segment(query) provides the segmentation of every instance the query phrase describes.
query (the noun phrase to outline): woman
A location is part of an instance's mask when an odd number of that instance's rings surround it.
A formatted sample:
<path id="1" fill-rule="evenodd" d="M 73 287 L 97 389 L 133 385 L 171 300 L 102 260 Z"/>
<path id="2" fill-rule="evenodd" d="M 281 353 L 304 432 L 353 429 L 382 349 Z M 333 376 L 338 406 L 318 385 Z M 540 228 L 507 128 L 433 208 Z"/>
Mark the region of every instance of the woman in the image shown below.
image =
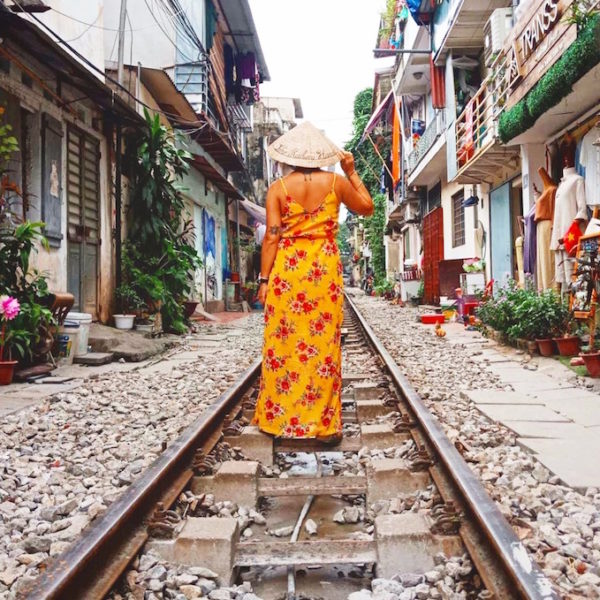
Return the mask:
<path id="1" fill-rule="evenodd" d="M 341 441 L 341 327 L 343 318 L 342 267 L 336 242 L 340 201 L 355 213 L 367 216 L 373 214 L 373 200 L 355 170 L 352 155 L 339 149 L 310 123 L 305 122 L 279 138 L 267 150 L 273 159 L 292 167 L 292 172 L 274 183 L 268 190 L 266 202 L 267 228 L 262 248 L 259 300 L 264 304 L 265 331 L 261 385 L 254 421 L 262 431 L 277 436 L 292 438 L 317 438 L 326 442 Z M 318 168 L 339 162 L 347 178 L 323 171 Z"/>

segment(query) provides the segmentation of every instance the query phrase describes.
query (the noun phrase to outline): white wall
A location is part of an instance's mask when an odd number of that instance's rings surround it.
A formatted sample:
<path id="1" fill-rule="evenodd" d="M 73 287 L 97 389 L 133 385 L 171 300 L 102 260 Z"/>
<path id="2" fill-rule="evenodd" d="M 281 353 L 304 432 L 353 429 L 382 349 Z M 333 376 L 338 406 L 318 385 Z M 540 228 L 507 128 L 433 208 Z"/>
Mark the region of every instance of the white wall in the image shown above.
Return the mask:
<path id="1" fill-rule="evenodd" d="M 103 33 L 105 9 L 103 0 L 44 0 L 53 10 L 35 15 L 38 18 L 65 40 L 76 50 L 84 56 L 103 72 L 104 68 L 104 43 L 105 37 Z M 104 82 L 103 75 L 86 67 Z"/>
<path id="2" fill-rule="evenodd" d="M 538 173 L 538 169 L 545 166 L 545 144 L 525 144 L 521 146 L 522 179 L 523 183 L 523 213 L 526 215 L 535 202 L 535 198 L 533 185 L 536 184 L 539 190 L 543 190 L 543 185 L 540 177 Z"/>
<path id="3" fill-rule="evenodd" d="M 448 260 L 464 258 L 472 258 L 475 254 L 475 247 L 474 230 L 475 226 L 474 215 L 474 208 L 470 207 L 465 209 L 465 244 L 456 247 L 452 247 L 453 235 L 452 202 L 452 196 L 464 188 L 465 199 L 471 195 L 471 186 L 464 186 L 454 183 L 449 183 L 442 187 L 442 205 L 444 216 L 443 222 L 444 232 L 444 259 Z"/>
<path id="4" fill-rule="evenodd" d="M 128 64 L 136 64 L 141 61 L 143 67 L 154 68 L 172 67 L 176 61 L 174 44 L 176 40 L 173 24 L 158 9 L 150 13 L 144 0 L 127 0 L 127 11 L 129 19 L 126 23 L 124 62 Z M 117 61 L 117 34 L 121 0 L 104 0 L 105 9 L 104 22 L 107 29 L 104 33 L 104 58 L 111 63 Z M 134 33 L 130 33 L 130 25 Z M 153 0 L 148 3 L 152 5 Z"/>

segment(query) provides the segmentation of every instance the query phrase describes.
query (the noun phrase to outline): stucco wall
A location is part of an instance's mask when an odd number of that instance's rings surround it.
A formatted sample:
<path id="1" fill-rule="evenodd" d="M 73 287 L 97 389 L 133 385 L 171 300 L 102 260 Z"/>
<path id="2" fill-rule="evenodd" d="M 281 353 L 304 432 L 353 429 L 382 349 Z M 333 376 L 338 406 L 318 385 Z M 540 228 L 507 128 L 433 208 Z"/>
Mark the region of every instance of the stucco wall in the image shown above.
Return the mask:
<path id="1" fill-rule="evenodd" d="M 35 16 L 42 21 L 71 45 L 76 50 L 84 56 L 98 68 L 103 71 L 105 55 L 104 49 L 105 37 L 103 30 L 105 26 L 104 16 L 107 12 L 106 3 L 102 0 L 45 0 L 45 4 L 49 5 L 53 10 Z M 94 73 L 98 78 L 104 81 L 103 75 L 85 65 L 87 69 Z M 85 64 L 74 54 L 72 55 L 83 64 Z M 116 32 L 113 32 L 112 44 Z"/>

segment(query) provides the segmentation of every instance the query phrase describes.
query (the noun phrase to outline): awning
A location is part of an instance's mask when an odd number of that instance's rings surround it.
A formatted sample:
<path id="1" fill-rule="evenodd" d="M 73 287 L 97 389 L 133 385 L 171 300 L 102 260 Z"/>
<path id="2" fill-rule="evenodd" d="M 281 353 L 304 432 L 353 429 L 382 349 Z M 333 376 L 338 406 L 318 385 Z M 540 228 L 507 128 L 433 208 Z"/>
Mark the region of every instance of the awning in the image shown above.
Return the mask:
<path id="1" fill-rule="evenodd" d="M 240 205 L 252 218 L 261 223 L 266 224 L 266 210 L 265 208 L 245 199 L 240 200 Z"/>
<path id="2" fill-rule="evenodd" d="M 226 134 L 217 130 L 209 119 L 204 115 L 200 113 L 199 118 L 202 125 L 200 129 L 193 135 L 194 138 L 219 165 L 227 171 L 240 171 L 244 170 L 244 164 L 236 151 L 232 146 Z"/>
<path id="3" fill-rule="evenodd" d="M 366 126 L 360 141 L 359 145 L 363 143 L 367 136 L 374 130 L 384 117 L 387 117 L 391 107 L 394 105 L 394 97 L 393 90 L 391 90 L 373 113 Z"/>
<path id="4" fill-rule="evenodd" d="M 240 191 L 225 178 L 205 157 L 197 155 L 193 155 L 192 165 L 196 168 L 210 181 L 215 185 L 230 198 L 237 199 L 243 199 L 243 196 Z"/>

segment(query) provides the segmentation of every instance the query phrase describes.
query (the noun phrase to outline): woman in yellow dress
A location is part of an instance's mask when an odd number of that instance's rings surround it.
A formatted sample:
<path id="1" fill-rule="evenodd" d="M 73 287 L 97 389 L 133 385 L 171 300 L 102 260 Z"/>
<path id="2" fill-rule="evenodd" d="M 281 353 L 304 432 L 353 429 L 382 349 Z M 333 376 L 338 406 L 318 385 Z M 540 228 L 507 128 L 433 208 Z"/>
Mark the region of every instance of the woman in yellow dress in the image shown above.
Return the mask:
<path id="1" fill-rule="evenodd" d="M 266 200 L 267 228 L 262 247 L 259 299 L 264 305 L 265 324 L 261 383 L 254 421 L 263 432 L 287 438 L 317 438 L 334 443 L 341 439 L 341 328 L 343 317 L 342 268 L 336 240 L 340 202 L 344 203 L 352 212 L 369 217 L 373 212 L 372 198 L 355 170 L 352 154 L 340 150 L 310 123 L 305 122 L 278 138 L 267 150 L 272 158 L 292 168 L 291 173 L 273 183 L 268 191 Z M 340 162 L 346 177 L 319 169 Z"/>

